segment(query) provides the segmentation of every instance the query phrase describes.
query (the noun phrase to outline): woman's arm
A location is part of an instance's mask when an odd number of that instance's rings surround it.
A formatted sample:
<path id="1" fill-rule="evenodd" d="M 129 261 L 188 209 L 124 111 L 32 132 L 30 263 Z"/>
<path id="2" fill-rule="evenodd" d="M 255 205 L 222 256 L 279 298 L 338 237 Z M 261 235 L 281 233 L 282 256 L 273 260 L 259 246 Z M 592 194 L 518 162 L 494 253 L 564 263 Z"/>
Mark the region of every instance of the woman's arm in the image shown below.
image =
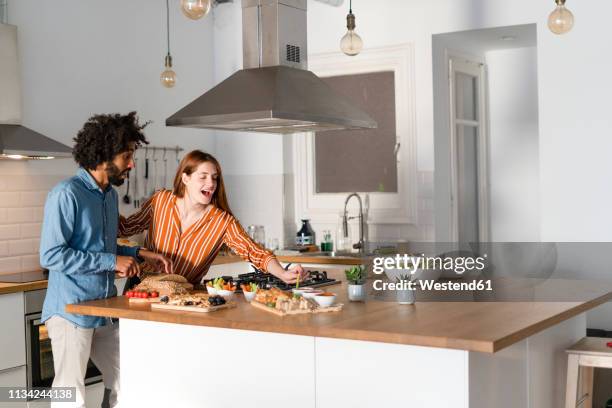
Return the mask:
<path id="1" fill-rule="evenodd" d="M 294 283 L 297 279 L 298 275 L 301 274 L 300 279 L 306 277 L 303 269 L 299 264 L 289 270 L 284 270 L 272 252 L 261 247 L 252 240 L 233 216 L 223 237 L 223 242 L 237 254 L 245 260 L 252 263 L 259 269 L 270 273 L 287 283 Z"/>
<path id="2" fill-rule="evenodd" d="M 138 234 L 148 229 L 151 223 L 153 216 L 153 206 L 156 195 L 154 195 L 148 199 L 138 211 L 127 218 L 120 215 L 119 222 L 118 237 L 129 237 L 133 235 Z"/>

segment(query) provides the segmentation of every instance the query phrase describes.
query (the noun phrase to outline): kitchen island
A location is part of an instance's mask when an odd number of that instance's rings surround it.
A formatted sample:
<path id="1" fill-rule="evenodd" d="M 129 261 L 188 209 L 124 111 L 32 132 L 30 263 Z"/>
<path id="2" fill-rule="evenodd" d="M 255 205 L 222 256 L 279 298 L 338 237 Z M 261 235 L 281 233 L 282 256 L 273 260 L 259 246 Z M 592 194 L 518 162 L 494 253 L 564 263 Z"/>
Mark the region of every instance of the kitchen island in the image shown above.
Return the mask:
<path id="1" fill-rule="evenodd" d="M 249 406 L 284 407 L 374 407 L 522 407 L 555 408 L 563 405 L 566 357 L 564 350 L 586 334 L 585 312 L 612 299 L 612 288 L 585 283 L 575 284 L 569 281 L 561 285 L 567 290 L 582 292 L 581 299 L 568 302 L 418 302 L 414 305 L 400 305 L 394 302 L 371 299 L 364 303 L 347 302 L 345 284 L 329 288 L 339 294 L 339 301 L 345 305 L 342 312 L 280 317 L 254 308 L 238 296 L 236 308 L 207 313 L 151 310 L 149 305 L 130 305 L 124 296 L 67 306 L 67 312 L 120 318 L 122 391 L 126 406 L 236 407 Z"/>

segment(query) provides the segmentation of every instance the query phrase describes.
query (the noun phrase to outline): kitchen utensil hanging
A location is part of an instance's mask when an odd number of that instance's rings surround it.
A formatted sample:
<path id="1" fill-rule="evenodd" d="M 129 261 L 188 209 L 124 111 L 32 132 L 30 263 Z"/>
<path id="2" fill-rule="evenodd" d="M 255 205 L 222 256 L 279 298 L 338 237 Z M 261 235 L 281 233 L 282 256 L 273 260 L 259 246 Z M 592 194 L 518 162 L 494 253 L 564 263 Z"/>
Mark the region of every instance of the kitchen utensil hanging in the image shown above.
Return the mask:
<path id="1" fill-rule="evenodd" d="M 130 192 L 130 179 L 129 172 L 127 178 L 127 183 L 126 192 L 124 196 L 123 197 L 123 202 L 126 204 L 130 204 L 131 200 L 131 198 L 129 194 Z"/>
<path id="2" fill-rule="evenodd" d="M 134 208 L 139 208 L 140 206 L 139 184 L 138 181 L 138 162 L 137 151 L 134 155 L 134 174 L 133 189 L 133 193 L 134 201 L 133 199 Z"/>
<path id="3" fill-rule="evenodd" d="M 157 189 L 158 179 L 158 174 L 157 163 L 158 159 L 157 157 L 156 150 L 154 150 L 152 156 L 151 178 L 151 187 L 149 192 L 148 193 L 148 197 L 152 197 Z"/>
<path id="4" fill-rule="evenodd" d="M 167 177 L 167 150 L 165 147 L 163 150 L 163 162 L 164 166 L 163 181 L 163 188 L 168 188 Z"/>
<path id="5" fill-rule="evenodd" d="M 144 190 L 142 198 L 142 202 L 144 203 L 146 201 L 147 197 L 148 189 L 149 169 L 149 162 L 148 151 L 149 147 L 145 148 L 145 159 L 144 180 Z"/>

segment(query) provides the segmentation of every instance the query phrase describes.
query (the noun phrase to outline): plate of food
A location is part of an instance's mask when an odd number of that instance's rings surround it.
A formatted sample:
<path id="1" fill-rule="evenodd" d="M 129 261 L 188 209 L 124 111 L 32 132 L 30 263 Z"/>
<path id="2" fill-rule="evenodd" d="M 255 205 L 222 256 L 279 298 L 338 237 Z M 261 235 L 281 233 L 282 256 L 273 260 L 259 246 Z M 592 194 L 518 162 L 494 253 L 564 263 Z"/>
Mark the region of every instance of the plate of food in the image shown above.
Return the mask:
<path id="1" fill-rule="evenodd" d="M 165 296 L 160 297 L 160 301 L 151 305 L 151 309 L 190 311 L 193 312 L 201 312 L 205 313 L 228 308 L 235 307 L 235 302 L 229 301 L 218 295 L 211 295 L 207 293 L 188 293 L 190 294 L 185 294 Z"/>
<path id="2" fill-rule="evenodd" d="M 325 305 L 319 304 L 316 299 L 304 297 L 297 293 L 293 294 L 283 291 L 277 288 L 272 288 L 268 290 L 259 289 L 256 293 L 254 300 L 250 304 L 257 308 L 280 316 L 303 314 L 328 312 L 341 311 L 343 304 L 334 304 L 335 300 L 335 294 L 331 293 L 325 297 L 327 301 L 322 303 Z"/>

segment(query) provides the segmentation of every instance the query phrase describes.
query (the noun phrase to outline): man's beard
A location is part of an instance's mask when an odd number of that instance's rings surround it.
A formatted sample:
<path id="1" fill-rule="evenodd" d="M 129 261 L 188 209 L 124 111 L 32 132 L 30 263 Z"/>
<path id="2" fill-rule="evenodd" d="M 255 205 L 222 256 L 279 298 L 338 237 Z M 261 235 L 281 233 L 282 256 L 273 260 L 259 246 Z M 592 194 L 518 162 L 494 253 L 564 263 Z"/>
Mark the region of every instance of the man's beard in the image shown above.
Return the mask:
<path id="1" fill-rule="evenodd" d="M 114 163 L 109 163 L 106 170 L 110 184 L 114 186 L 121 186 L 125 180 L 122 176 L 129 173 L 129 169 L 124 170 L 122 173 L 119 169 Z"/>

